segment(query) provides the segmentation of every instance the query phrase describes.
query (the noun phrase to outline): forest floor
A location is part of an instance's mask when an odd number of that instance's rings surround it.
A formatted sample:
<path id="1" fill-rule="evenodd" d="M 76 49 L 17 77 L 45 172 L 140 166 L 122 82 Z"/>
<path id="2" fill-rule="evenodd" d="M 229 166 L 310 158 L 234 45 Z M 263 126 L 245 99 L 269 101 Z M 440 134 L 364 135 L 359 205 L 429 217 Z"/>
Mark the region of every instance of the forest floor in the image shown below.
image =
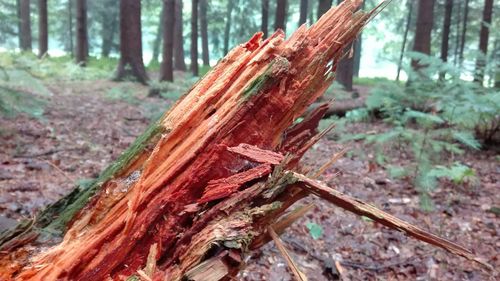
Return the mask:
<path id="1" fill-rule="evenodd" d="M 84 82 L 52 82 L 45 85 L 52 94 L 48 99 L 44 115 L 37 119 L 21 115 L 14 118 L 0 118 L 0 216 L 16 219 L 33 216 L 44 206 L 55 201 L 72 189 L 76 182 L 95 177 L 125 149 L 145 128 L 150 121 L 153 109 L 166 108 L 174 101 L 147 97 L 148 88 L 132 83 L 120 83 L 101 80 Z M 494 278 L 471 262 L 388 229 L 365 218 L 359 218 L 317 198 L 308 197 L 297 204 L 313 203 L 316 207 L 285 232 L 282 238 L 300 267 L 311 280 L 339 280 L 339 276 L 344 280 L 486 280 Z M 348 143 L 351 152 L 323 174 L 322 179 L 339 190 L 373 204 L 392 214 L 454 241 L 472 250 L 496 268 L 500 268 L 500 219 L 491 209 L 500 205 L 500 161 L 493 151 L 469 152 L 455 158 L 476 170 L 480 183 L 473 187 L 444 184 L 432 193 L 435 206 L 433 211 L 424 213 L 419 206 L 419 195 L 408 179 L 391 180 L 384 169 L 376 164 L 373 148 L 360 142 Z M 291 280 L 287 265 L 272 242 L 249 256 L 246 268 L 239 275 L 240 280 Z M 336 133 L 332 133 L 319 142 L 305 157 L 305 164 L 317 168 L 346 145 L 335 142 Z M 382 122 L 347 124 L 345 132 L 354 133 L 371 131 L 380 132 L 388 129 Z M 411 161 L 403 150 L 392 150 L 387 155 L 393 163 L 405 164 Z M 121 96 L 115 94 L 125 89 L 133 95 Z M 307 226 L 315 226 L 315 238 Z"/>

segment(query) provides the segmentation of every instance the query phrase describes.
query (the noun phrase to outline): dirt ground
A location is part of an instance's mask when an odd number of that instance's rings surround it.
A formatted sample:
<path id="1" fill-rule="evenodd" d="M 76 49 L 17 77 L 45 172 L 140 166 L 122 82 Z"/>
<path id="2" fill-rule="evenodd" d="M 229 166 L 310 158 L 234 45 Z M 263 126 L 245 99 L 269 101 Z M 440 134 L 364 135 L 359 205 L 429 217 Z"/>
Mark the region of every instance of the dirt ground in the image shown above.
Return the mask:
<path id="1" fill-rule="evenodd" d="M 69 191 L 76 182 L 95 177 L 125 149 L 145 128 L 150 121 L 144 108 L 124 101 L 106 98 L 105 92 L 124 85 L 107 81 L 59 82 L 46 85 L 52 93 L 42 119 L 37 119 L 21 116 L 11 119 L 0 118 L 0 215 L 15 219 L 32 216 L 44 206 L 55 201 Z M 297 204 L 313 203 L 316 207 L 284 233 L 282 238 L 293 257 L 310 280 L 495 280 L 494 276 L 468 261 L 405 236 L 366 219 L 357 217 L 316 198 L 308 197 Z M 321 179 L 339 190 L 373 204 L 401 218 L 461 244 L 472 250 L 495 268 L 500 268 L 500 219 L 491 209 L 500 205 L 500 160 L 494 151 L 470 152 L 456 158 L 477 171 L 480 184 L 474 187 L 460 186 L 445 183 L 432 194 L 435 205 L 433 212 L 424 213 L 419 207 L 418 194 L 408 180 L 394 180 L 389 178 L 384 168 L 375 164 L 372 148 L 365 146 L 360 142 L 349 143 L 351 153 L 325 172 Z M 274 245 L 270 243 L 260 250 L 252 253 L 247 260 L 247 266 L 239 275 L 240 280 L 292 280 L 285 262 Z M 322 140 L 306 155 L 305 164 L 317 169 L 345 145 L 336 143 L 334 132 Z M 130 83 L 127 87 L 138 96 L 140 102 L 159 105 L 166 109 L 172 102 L 147 97 L 147 88 Z M 347 132 L 379 131 L 386 129 L 382 123 L 348 125 Z M 401 165 L 410 161 L 404 151 L 391 151 L 388 156 Z M 321 236 L 315 240 L 306 226 L 313 222 L 322 228 Z"/>

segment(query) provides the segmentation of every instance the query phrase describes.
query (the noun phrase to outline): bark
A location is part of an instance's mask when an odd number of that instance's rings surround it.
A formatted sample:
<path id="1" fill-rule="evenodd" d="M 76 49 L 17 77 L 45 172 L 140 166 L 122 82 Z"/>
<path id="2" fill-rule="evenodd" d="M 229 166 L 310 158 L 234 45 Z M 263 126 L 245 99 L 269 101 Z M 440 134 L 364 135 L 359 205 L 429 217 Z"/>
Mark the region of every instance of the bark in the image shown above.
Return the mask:
<path id="1" fill-rule="evenodd" d="M 101 13 L 100 17 L 101 25 L 101 41 L 102 39 L 101 48 L 101 53 L 102 57 L 109 57 L 112 49 L 116 49 L 115 38 L 119 25 L 119 6 L 117 0 L 108 0 L 103 2 L 106 8 Z"/>
<path id="2" fill-rule="evenodd" d="M 318 3 L 318 13 L 317 17 L 318 19 L 325 13 L 329 10 L 332 5 L 332 1 L 334 0 L 319 0 Z"/>
<path id="3" fill-rule="evenodd" d="M 456 34 L 455 36 L 454 55 L 454 65 L 457 66 L 459 62 L 459 58 L 460 40 L 460 35 L 461 29 L 460 31 L 462 12 L 462 2 L 457 2 L 456 5 L 457 10 L 456 14 L 455 25 L 455 30 Z"/>
<path id="4" fill-rule="evenodd" d="M 287 8 L 287 0 L 277 0 L 275 19 L 275 23 L 274 28 L 275 30 L 280 29 L 281 29 L 286 32 L 286 28 Z"/>
<path id="5" fill-rule="evenodd" d="M 174 30 L 175 28 L 174 35 L 174 42 L 173 46 L 174 50 L 174 69 L 182 71 L 186 71 L 185 56 L 184 52 L 183 37 L 183 14 L 182 7 L 183 9 L 183 4 L 182 0 L 175 0 L 175 15 L 176 13 L 175 19 Z"/>
<path id="6" fill-rule="evenodd" d="M 39 0 L 38 2 L 39 16 L 39 50 L 39 57 L 42 57 L 46 54 L 48 50 L 48 25 L 47 4 L 47 0 Z"/>
<path id="7" fill-rule="evenodd" d="M 433 25 L 434 11 L 434 6 L 435 0 L 419 0 L 418 5 L 417 18 L 415 35 L 413 49 L 414 52 L 418 52 L 429 55 L 431 54 L 431 34 Z M 413 69 L 418 70 L 425 66 L 419 64 L 418 60 L 413 59 L 411 63 Z"/>
<path id="8" fill-rule="evenodd" d="M 227 8 L 226 13 L 226 20 L 224 34 L 224 40 L 223 51 L 225 55 L 228 53 L 229 49 L 230 32 L 231 28 L 232 17 L 232 13 L 234 6 L 234 0 L 228 0 Z"/>
<path id="9" fill-rule="evenodd" d="M 300 11 L 299 22 L 299 26 L 305 23 L 306 23 L 307 19 L 309 2 L 308 0 L 301 0 L 300 3 Z"/>
<path id="10" fill-rule="evenodd" d="M 153 51 L 152 58 L 150 63 L 157 63 L 160 61 L 158 60 L 160 53 L 160 47 L 163 41 L 164 34 L 165 20 L 165 6 L 166 6 L 163 2 L 159 17 L 159 22 L 156 35 L 154 40 L 153 43 Z"/>
<path id="11" fill-rule="evenodd" d="M 464 57 L 464 52 L 466 37 L 467 27 L 469 8 L 469 0 L 465 0 L 464 6 L 463 23 L 462 31 L 461 36 L 460 42 L 459 61 L 460 65 L 462 65 Z"/>
<path id="12" fill-rule="evenodd" d="M 174 79 L 173 74 L 173 46 L 174 34 L 175 12 L 175 0 L 164 0 L 163 3 L 164 19 L 162 24 L 164 24 L 163 31 L 163 53 L 161 66 L 160 73 L 160 81 L 168 81 L 173 82 Z"/>
<path id="13" fill-rule="evenodd" d="M 440 56 L 442 61 L 446 63 L 448 61 L 449 49 L 449 40 L 451 25 L 451 21 L 453 6 L 453 0 L 446 0 L 445 5 L 445 13 L 443 21 L 443 26 L 441 42 L 441 54 Z M 440 72 L 439 77 L 440 79 L 444 79 L 445 74 L 444 72 Z"/>
<path id="14" fill-rule="evenodd" d="M 191 56 L 191 70 L 194 76 L 198 76 L 199 74 L 198 59 L 198 10 L 199 0 L 192 0 L 191 26 L 191 48 L 190 52 Z"/>
<path id="15" fill-rule="evenodd" d="M 21 0 L 17 3 L 19 3 L 19 20 L 20 22 L 19 27 L 20 49 L 23 51 L 32 51 L 32 41 L 31 28 L 30 5 L 30 0 Z"/>
<path id="16" fill-rule="evenodd" d="M 262 13 L 261 20 L 261 30 L 263 33 L 263 37 L 266 38 L 268 37 L 268 31 L 269 11 L 269 0 L 262 0 L 261 5 L 261 15 Z"/>
<path id="17" fill-rule="evenodd" d="M 75 53 L 76 61 L 79 65 L 85 66 L 88 56 L 88 42 L 87 19 L 87 0 L 76 0 L 76 49 Z"/>
<path id="18" fill-rule="evenodd" d="M 142 54 L 142 44 L 141 21 L 141 4 L 140 0 L 120 0 L 120 59 L 117 67 L 116 76 L 116 80 L 122 80 L 130 76 L 134 77 L 138 81 L 143 84 L 147 84 L 148 78 L 144 64 Z"/>
<path id="19" fill-rule="evenodd" d="M 68 0 L 68 7 L 67 5 L 68 11 L 68 24 L 69 44 L 69 51 L 72 57 L 74 56 L 74 52 L 75 52 L 74 48 L 73 39 L 73 0 Z"/>
<path id="20" fill-rule="evenodd" d="M 484 5 L 481 28 L 480 32 L 479 43 L 479 49 L 482 55 L 476 59 L 476 63 L 475 76 L 474 81 L 483 84 L 484 80 L 485 69 L 486 63 L 486 57 L 488 52 L 489 30 L 491 24 L 493 8 L 493 0 L 485 0 Z"/>
<path id="21" fill-rule="evenodd" d="M 408 35 L 412 19 L 412 14 L 414 5 L 412 0 L 408 0 L 407 2 L 408 10 L 407 18 L 404 32 L 402 45 L 398 62 L 396 81 L 400 81 L 400 75 L 402 67 L 405 50 L 408 38 Z"/>
<path id="22" fill-rule="evenodd" d="M 350 92 L 353 91 L 353 87 L 354 65 L 354 52 L 353 48 L 354 48 L 353 44 L 347 46 L 347 49 L 345 50 L 346 56 L 339 62 L 338 67 L 336 73 L 336 80 L 342 85 L 345 90 Z M 338 0 L 339 5 L 344 0 Z"/>
<path id="23" fill-rule="evenodd" d="M 291 224 L 303 210 L 283 216 L 284 212 L 296 201 L 310 194 L 320 197 L 353 213 L 371 218 L 380 223 L 469 259 L 479 260 L 463 247 L 433 235 L 360 201 L 296 172 L 301 158 L 327 131 L 320 133 L 315 129 L 328 106 L 322 106 L 297 123 L 295 119 L 325 92 L 333 80 L 331 66 L 338 62 L 341 51 L 354 40 L 364 24 L 376 11 L 353 17 L 354 3 L 349 1 L 339 6 L 337 16 L 331 13 L 309 29 L 303 28 L 290 40 L 285 41 L 283 31 L 278 31 L 264 42 L 259 32 L 246 43 L 235 48 L 160 119 L 156 122 L 109 168 L 90 186 L 76 190 L 44 211 L 32 221 L 27 221 L 0 237 L 0 280 L 123 280 L 129 278 L 150 280 L 231 280 L 238 273 L 249 250 L 257 248 Z"/>
<path id="24" fill-rule="evenodd" d="M 202 43 L 202 55 L 203 65 L 206 66 L 210 66 L 209 50 L 208 35 L 207 11 L 208 0 L 200 0 L 200 28 Z"/>

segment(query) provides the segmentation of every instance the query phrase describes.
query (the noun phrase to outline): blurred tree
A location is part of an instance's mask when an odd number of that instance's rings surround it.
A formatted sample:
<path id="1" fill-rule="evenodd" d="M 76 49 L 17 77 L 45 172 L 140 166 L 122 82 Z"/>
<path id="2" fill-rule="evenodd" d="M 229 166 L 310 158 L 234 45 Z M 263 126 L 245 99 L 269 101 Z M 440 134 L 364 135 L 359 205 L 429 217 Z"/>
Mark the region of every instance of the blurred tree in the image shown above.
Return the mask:
<path id="1" fill-rule="evenodd" d="M 76 3 L 76 58 L 76 62 L 83 66 L 85 66 L 88 56 L 88 41 L 87 18 L 87 0 L 77 0 Z"/>
<path id="2" fill-rule="evenodd" d="M 72 57 L 74 56 L 74 52 L 73 35 L 73 0 L 68 0 L 68 24 L 68 26 L 67 24 L 69 36 L 68 43 L 68 48 L 70 51 Z"/>
<path id="3" fill-rule="evenodd" d="M 414 40 L 413 51 L 422 53 L 430 55 L 431 51 L 431 34 L 433 25 L 434 13 L 434 8 L 435 0 L 418 0 L 417 20 Z M 419 63 L 418 60 L 412 59 L 411 65 L 414 70 L 418 70 L 422 67 Z"/>
<path id="4" fill-rule="evenodd" d="M 194 76 L 198 76 L 199 74 L 198 61 L 198 6 L 199 0 L 192 0 L 191 23 L 191 70 Z"/>
<path id="5" fill-rule="evenodd" d="M 301 0 L 300 3 L 300 13 L 299 22 L 299 26 L 305 23 L 306 23 L 307 19 L 309 1 L 307 0 Z"/>
<path id="6" fill-rule="evenodd" d="M 24 51 L 32 51 L 32 41 L 31 28 L 30 5 L 30 0 L 18 0 L 19 7 L 18 5 L 19 15 L 19 23 L 20 21 L 19 27 L 20 27 L 19 31 L 19 35 L 20 49 Z"/>
<path id="7" fill-rule="evenodd" d="M 142 54 L 142 43 L 141 20 L 141 0 L 120 0 L 120 58 L 116 74 L 116 80 L 122 80 L 130 75 L 134 76 L 137 80 L 143 84 L 147 84 L 148 77 L 144 66 Z"/>
<path id="8" fill-rule="evenodd" d="M 224 49 L 223 51 L 225 56 L 228 53 L 229 49 L 229 44 L 231 27 L 231 23 L 232 13 L 234 6 L 234 0 L 228 0 L 227 2 L 226 21 L 224 33 Z"/>
<path id="9" fill-rule="evenodd" d="M 455 36 L 454 55 L 454 66 L 458 65 L 459 59 L 460 36 L 460 31 L 462 7 L 462 3 L 463 2 L 459 1 L 456 4 L 455 26 L 455 30 L 456 34 Z"/>
<path id="10" fill-rule="evenodd" d="M 459 59 L 459 63 L 462 64 L 463 63 L 464 55 L 464 51 L 466 38 L 467 26 L 468 17 L 469 9 L 469 0 L 465 0 L 464 6 L 463 23 L 462 31 L 460 41 Z"/>
<path id="11" fill-rule="evenodd" d="M 448 62 L 449 44 L 450 31 L 453 5 L 453 0 L 446 0 L 445 5 L 445 12 L 443 22 L 442 32 L 441 45 L 441 52 L 440 57 L 443 62 Z M 445 72 L 440 72 L 439 77 L 442 81 L 443 78 L 444 80 Z"/>
<path id="12" fill-rule="evenodd" d="M 207 0 L 200 0 L 200 30 L 202 42 L 202 55 L 203 65 L 206 66 L 210 66 L 209 52 L 208 39 L 208 34 L 207 13 L 207 4 L 208 6 Z"/>
<path id="13" fill-rule="evenodd" d="M 287 8 L 287 0 L 277 0 L 274 29 L 277 30 L 277 29 L 281 29 L 286 32 L 286 28 Z"/>
<path id="14" fill-rule="evenodd" d="M 263 33 L 263 38 L 267 38 L 268 36 L 268 29 L 269 11 L 269 0 L 262 0 L 261 9 L 262 13 L 261 14 L 261 30 Z"/>
<path id="15" fill-rule="evenodd" d="M 175 12 L 175 0 L 163 0 L 163 6 L 162 10 L 164 19 L 160 21 L 164 24 L 163 31 L 163 53 L 161 66 L 160 73 L 160 81 L 168 81 L 173 82 L 173 44 L 174 34 Z"/>
<path id="16" fill-rule="evenodd" d="M 185 56 L 184 52 L 183 37 L 183 0 L 175 0 L 175 12 L 174 35 L 174 40 L 173 44 L 174 54 L 174 69 L 182 71 L 186 71 Z"/>
<path id="17" fill-rule="evenodd" d="M 338 65 L 336 72 L 336 81 L 340 83 L 346 91 L 353 91 L 353 79 L 354 71 L 353 46 L 351 43 L 343 52 L 349 53 L 345 57 L 341 59 Z M 342 0 L 338 0 L 337 5 L 344 1 Z M 329 10 L 327 9 L 324 13 Z"/>
<path id="18" fill-rule="evenodd" d="M 412 19 L 413 4 L 413 0 L 407 0 L 407 4 L 408 10 L 405 28 L 403 38 L 403 42 L 402 42 L 400 54 L 398 62 L 397 72 L 396 81 L 399 81 L 403 62 L 403 59 L 407 42 L 408 38 L 408 35 Z"/>
<path id="19" fill-rule="evenodd" d="M 163 4 L 161 10 L 159 17 L 159 20 L 157 30 L 154 41 L 153 40 L 152 57 L 150 64 L 153 64 L 158 63 L 158 59 L 160 51 L 160 46 L 165 33 L 164 34 L 165 20 L 166 20 L 165 13 L 166 6 L 167 5 Z M 165 0 L 162 0 L 163 3 Z"/>
<path id="20" fill-rule="evenodd" d="M 488 49 L 489 31 L 492 19 L 493 4 L 493 0 L 484 0 L 484 6 L 481 27 L 480 33 L 479 44 L 479 49 L 481 53 L 476 60 L 476 67 L 475 72 L 474 81 L 482 84 L 484 82 L 484 78 L 486 61 L 486 57 Z"/>
<path id="21" fill-rule="evenodd" d="M 38 30 L 39 38 L 39 57 L 43 56 L 47 53 L 48 49 L 48 23 L 47 4 L 47 0 L 39 0 L 38 2 L 39 18 L 39 32 Z"/>
<path id="22" fill-rule="evenodd" d="M 318 12 L 317 19 L 318 19 L 325 13 L 329 10 L 332 4 L 332 0 L 319 0 L 318 3 Z"/>
<path id="23" fill-rule="evenodd" d="M 353 76 L 355 77 L 359 77 L 359 74 L 361 65 L 362 45 L 362 41 L 363 33 L 360 33 L 357 39 L 354 44 L 354 48 L 353 67 Z M 364 9 L 366 0 L 365 2 L 364 0 L 363 1 L 361 5 L 361 9 Z"/>
<path id="24" fill-rule="evenodd" d="M 95 3 L 102 5 L 98 7 L 99 18 L 101 25 L 101 36 L 102 40 L 101 45 L 101 55 L 104 57 L 109 57 L 111 51 L 117 47 L 116 41 L 116 37 L 119 27 L 119 1 L 113 0 L 102 0 Z"/>

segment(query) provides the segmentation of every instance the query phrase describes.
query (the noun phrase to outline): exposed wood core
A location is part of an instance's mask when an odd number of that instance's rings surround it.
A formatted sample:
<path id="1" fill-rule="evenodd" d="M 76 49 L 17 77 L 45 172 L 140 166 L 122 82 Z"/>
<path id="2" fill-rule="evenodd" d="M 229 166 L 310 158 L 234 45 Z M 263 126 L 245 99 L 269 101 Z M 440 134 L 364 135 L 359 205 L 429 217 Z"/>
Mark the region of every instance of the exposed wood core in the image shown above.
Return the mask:
<path id="1" fill-rule="evenodd" d="M 476 258 L 466 249 L 407 224 L 366 204 L 339 194 L 335 191 L 300 174 L 300 157 L 324 134 L 317 131 L 318 122 L 328 109 L 327 105 L 318 106 L 300 122 L 295 122 L 325 91 L 334 79 L 333 74 L 346 46 L 351 44 L 365 24 L 380 8 L 367 12 L 355 12 L 362 1 L 348 0 L 328 11 L 313 27 L 302 26 L 287 40 L 280 29 L 264 41 L 260 33 L 255 35 L 246 43 L 235 48 L 184 96 L 127 151 L 90 186 L 76 190 L 47 209 L 36 219 L 0 237 L 0 280 L 125 280 L 129 278 L 149 280 L 223 280 L 236 275 L 247 251 L 260 246 L 279 233 L 308 209 L 300 209 L 279 219 L 292 204 L 311 192 L 343 208 L 378 220 L 386 225 L 470 259 Z"/>

